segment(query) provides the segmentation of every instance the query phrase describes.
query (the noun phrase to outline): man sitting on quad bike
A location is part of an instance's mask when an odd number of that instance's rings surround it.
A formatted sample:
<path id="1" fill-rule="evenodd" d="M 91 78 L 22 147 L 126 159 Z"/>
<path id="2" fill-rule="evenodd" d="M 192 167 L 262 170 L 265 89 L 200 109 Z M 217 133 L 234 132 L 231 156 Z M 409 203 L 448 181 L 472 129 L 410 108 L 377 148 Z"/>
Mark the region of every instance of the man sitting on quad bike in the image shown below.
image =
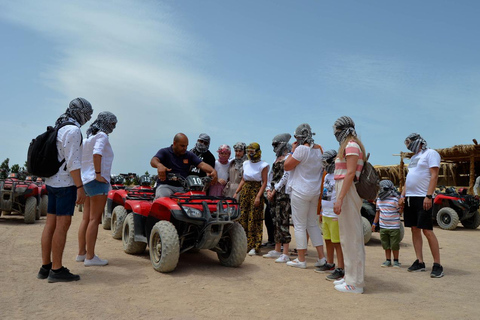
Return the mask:
<path id="1" fill-rule="evenodd" d="M 184 178 L 188 177 L 190 166 L 192 165 L 207 173 L 207 175 L 211 177 L 213 184 L 217 178 L 216 170 L 211 166 L 201 160 L 200 158 L 190 151 L 187 151 L 188 143 L 188 139 L 186 135 L 182 133 L 177 133 L 173 140 L 173 144 L 169 147 L 160 149 L 152 159 L 150 163 L 152 167 L 157 169 L 158 177 L 155 198 L 164 197 L 168 197 L 177 192 L 185 192 L 179 181 L 167 180 L 167 173 L 173 173 Z"/>

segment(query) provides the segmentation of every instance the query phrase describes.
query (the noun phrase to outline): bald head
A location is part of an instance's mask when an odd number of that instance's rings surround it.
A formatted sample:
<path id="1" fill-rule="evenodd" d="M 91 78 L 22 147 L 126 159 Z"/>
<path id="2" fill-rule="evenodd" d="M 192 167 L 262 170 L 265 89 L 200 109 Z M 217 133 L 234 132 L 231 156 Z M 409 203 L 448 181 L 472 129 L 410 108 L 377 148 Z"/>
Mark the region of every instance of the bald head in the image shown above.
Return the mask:
<path id="1" fill-rule="evenodd" d="M 176 155 L 182 155 L 186 153 L 188 145 L 188 139 L 186 135 L 182 133 L 178 133 L 174 136 L 173 143 L 173 150 Z"/>

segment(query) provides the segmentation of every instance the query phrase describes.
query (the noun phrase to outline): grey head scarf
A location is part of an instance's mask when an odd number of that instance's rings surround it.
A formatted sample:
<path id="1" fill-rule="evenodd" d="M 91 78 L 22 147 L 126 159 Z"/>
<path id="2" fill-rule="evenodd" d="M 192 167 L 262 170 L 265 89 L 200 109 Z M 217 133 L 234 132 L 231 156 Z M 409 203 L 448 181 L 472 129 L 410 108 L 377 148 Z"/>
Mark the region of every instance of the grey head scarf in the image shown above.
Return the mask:
<path id="1" fill-rule="evenodd" d="M 288 143 L 291 137 L 292 136 L 288 133 L 283 133 L 275 136 L 272 140 L 273 151 L 274 151 L 277 157 L 284 155 L 287 148 Z"/>
<path id="2" fill-rule="evenodd" d="M 116 126 L 117 120 L 116 116 L 113 113 L 106 111 L 99 113 L 96 120 L 91 124 L 86 133 L 87 133 L 87 137 L 97 134 L 100 131 L 106 133 L 107 135 L 111 133 Z"/>
<path id="3" fill-rule="evenodd" d="M 333 126 L 334 132 L 334 134 L 337 140 L 340 144 L 350 135 L 354 136 L 356 138 L 357 134 L 355 130 L 355 124 L 353 120 L 349 117 L 347 116 L 342 116 L 336 120 Z"/>
<path id="4" fill-rule="evenodd" d="M 337 157 L 337 153 L 335 150 L 331 149 L 324 152 L 322 156 L 322 160 L 326 171 L 328 173 L 334 173 L 335 167 L 335 158 Z"/>
<path id="5" fill-rule="evenodd" d="M 425 150 L 427 146 L 427 142 L 418 134 L 416 133 L 411 133 L 405 140 L 405 144 L 407 148 L 407 149 L 416 154 L 419 150 L 420 144 L 422 150 Z"/>
<path id="6" fill-rule="evenodd" d="M 204 133 L 201 133 L 198 138 L 196 143 L 194 148 L 197 152 L 201 154 L 207 152 L 209 148 L 210 142 L 210 136 Z M 204 142 L 206 143 L 199 142 L 198 140 L 206 141 Z"/>
<path id="7" fill-rule="evenodd" d="M 93 109 L 89 101 L 83 98 L 76 98 L 71 101 L 65 113 L 60 116 L 57 120 L 55 124 L 56 126 L 68 121 L 72 118 L 78 122 L 81 126 L 90 120 L 93 112 Z"/>
<path id="8" fill-rule="evenodd" d="M 240 158 L 235 157 L 234 162 L 235 167 L 236 171 L 240 171 L 243 167 L 243 163 L 246 159 L 247 161 L 246 150 L 246 144 L 243 142 L 237 142 L 233 147 L 234 151 L 241 150 L 244 152 L 244 155 Z"/>
<path id="9" fill-rule="evenodd" d="M 392 196 L 396 196 L 396 189 L 392 181 L 388 180 L 381 180 L 379 184 L 379 190 L 378 197 L 382 200 L 386 199 L 388 197 Z"/>
<path id="10" fill-rule="evenodd" d="M 311 146 L 312 146 L 314 142 L 313 136 L 316 133 L 312 133 L 312 131 L 310 125 L 306 123 L 302 123 L 304 124 L 301 124 L 296 128 L 294 136 L 298 143 L 298 145 L 303 145 L 307 143 Z"/>

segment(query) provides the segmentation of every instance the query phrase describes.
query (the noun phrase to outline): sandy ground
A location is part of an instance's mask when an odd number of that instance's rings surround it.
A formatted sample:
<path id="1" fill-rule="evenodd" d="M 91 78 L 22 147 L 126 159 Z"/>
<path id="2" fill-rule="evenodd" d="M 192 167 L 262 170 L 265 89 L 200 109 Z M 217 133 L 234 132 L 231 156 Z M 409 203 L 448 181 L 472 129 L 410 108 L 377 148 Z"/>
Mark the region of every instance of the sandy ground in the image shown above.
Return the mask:
<path id="1" fill-rule="evenodd" d="M 410 231 L 406 230 L 400 253 L 401 269 L 381 268 L 380 264 L 385 260 L 377 232 L 366 247 L 366 289 L 363 295 L 336 292 L 331 282 L 324 280 L 325 276 L 314 272 L 314 248 L 308 248 L 307 269 L 295 269 L 258 256 L 248 257 L 240 268 L 227 268 L 220 265 L 215 253 L 203 250 L 197 253 L 186 253 L 181 256 L 176 270 L 168 274 L 157 273 L 151 266 L 148 251 L 138 257 L 123 253 L 121 241 L 113 239 L 108 231 L 100 227 L 96 253 L 110 262 L 108 266 L 87 268 L 74 260 L 77 252 L 76 232 L 82 215 L 75 213 L 64 255 L 64 265 L 82 276 L 79 282 L 50 284 L 45 280 L 35 279 L 40 265 L 40 239 L 45 221 L 44 217 L 32 225 L 25 225 L 22 219 L 0 217 L 0 294 L 0 319 L 134 319 L 142 317 L 161 319 L 329 319 L 479 319 L 480 294 L 479 290 L 480 268 L 478 249 L 480 230 L 466 230 L 461 225 L 454 231 L 446 231 L 434 227 L 440 243 L 445 275 L 442 279 L 430 279 L 429 272 L 409 273 L 406 268 L 415 260 Z M 427 247 L 424 251 L 428 269 L 431 269 L 432 259 Z"/>

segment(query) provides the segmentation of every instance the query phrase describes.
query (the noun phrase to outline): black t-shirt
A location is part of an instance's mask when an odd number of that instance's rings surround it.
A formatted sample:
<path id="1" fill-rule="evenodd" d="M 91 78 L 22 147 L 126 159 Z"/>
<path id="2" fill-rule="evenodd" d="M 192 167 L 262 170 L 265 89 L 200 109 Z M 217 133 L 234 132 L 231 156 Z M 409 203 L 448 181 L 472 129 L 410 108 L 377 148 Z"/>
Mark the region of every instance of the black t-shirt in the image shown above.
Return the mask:
<path id="1" fill-rule="evenodd" d="M 213 168 L 215 168 L 215 158 L 212 153 L 208 150 L 204 153 L 199 153 L 195 148 L 190 151 L 197 156 L 204 162 L 211 166 Z M 205 177 L 206 173 L 195 166 L 191 165 L 190 167 L 189 174 L 194 175 L 196 175 L 200 177 Z"/>
<path id="2" fill-rule="evenodd" d="M 155 155 L 166 168 L 171 169 L 170 173 L 180 174 L 179 175 L 185 178 L 189 175 L 189 171 L 191 166 L 196 167 L 203 161 L 192 152 L 188 151 L 183 155 L 178 156 L 174 154 L 172 146 L 169 147 L 160 149 Z M 168 181 L 170 180 L 161 181 L 157 178 L 157 184 L 166 184 L 174 186 L 181 186 L 178 181 Z"/>

